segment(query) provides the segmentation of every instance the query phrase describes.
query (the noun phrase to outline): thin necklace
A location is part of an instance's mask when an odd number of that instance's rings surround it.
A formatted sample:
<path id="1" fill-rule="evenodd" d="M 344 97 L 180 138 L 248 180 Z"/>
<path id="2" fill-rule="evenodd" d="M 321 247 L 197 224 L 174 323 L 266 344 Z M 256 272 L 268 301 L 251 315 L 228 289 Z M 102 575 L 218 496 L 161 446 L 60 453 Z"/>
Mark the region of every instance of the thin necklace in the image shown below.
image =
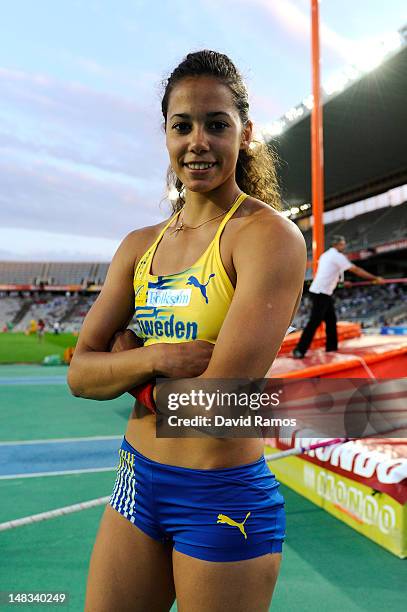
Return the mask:
<path id="1" fill-rule="evenodd" d="M 183 220 L 182 218 L 180 224 L 176 226 L 172 233 L 177 233 L 184 230 L 185 229 L 192 229 L 190 230 L 196 229 L 202 226 L 207 223 L 227 214 L 235 204 L 240 196 L 242 194 L 238 194 L 238 195 L 233 202 L 231 206 L 227 210 L 220 214 L 203 222 L 196 226 L 189 226 L 184 224 Z M 184 211 L 184 209 L 181 210 Z"/>

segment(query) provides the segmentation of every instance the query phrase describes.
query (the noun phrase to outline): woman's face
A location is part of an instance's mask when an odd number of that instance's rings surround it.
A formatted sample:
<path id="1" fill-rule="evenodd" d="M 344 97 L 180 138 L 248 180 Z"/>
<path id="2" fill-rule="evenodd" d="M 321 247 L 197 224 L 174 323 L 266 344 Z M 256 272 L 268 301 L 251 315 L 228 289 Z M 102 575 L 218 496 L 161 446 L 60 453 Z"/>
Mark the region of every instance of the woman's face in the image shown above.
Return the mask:
<path id="1" fill-rule="evenodd" d="M 243 128 L 239 115 L 234 103 L 230 89 L 215 78 L 208 76 L 186 77 L 176 85 L 171 93 L 169 100 L 166 127 L 166 142 L 172 168 L 187 189 L 194 192 L 206 193 L 218 187 L 235 175 L 235 169 L 240 148 L 247 147 L 250 142 L 252 127 L 251 121 Z"/>

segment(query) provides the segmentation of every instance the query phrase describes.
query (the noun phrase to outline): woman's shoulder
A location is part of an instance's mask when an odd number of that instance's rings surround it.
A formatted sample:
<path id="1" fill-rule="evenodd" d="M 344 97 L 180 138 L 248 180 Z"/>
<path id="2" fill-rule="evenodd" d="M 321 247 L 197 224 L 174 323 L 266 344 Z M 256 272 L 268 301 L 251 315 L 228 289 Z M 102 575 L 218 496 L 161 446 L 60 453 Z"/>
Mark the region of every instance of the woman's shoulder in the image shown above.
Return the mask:
<path id="1" fill-rule="evenodd" d="M 169 222 L 171 217 L 169 217 L 156 224 L 147 226 L 133 230 L 125 237 L 125 241 L 126 240 L 139 243 L 154 241 L 158 237 L 160 233 Z"/>
<path id="2" fill-rule="evenodd" d="M 284 273 L 291 274 L 292 266 L 301 268 L 306 260 L 306 247 L 304 238 L 298 226 L 279 211 L 264 202 L 255 198 L 246 198 L 246 214 L 240 218 L 240 226 L 237 230 L 231 242 L 232 246 L 232 257 L 236 269 L 242 270 L 247 266 L 250 270 L 254 266 L 268 274 L 277 268 Z"/>
<path id="3" fill-rule="evenodd" d="M 118 252 L 120 252 L 123 258 L 131 260 L 133 263 L 139 259 L 157 239 L 161 232 L 168 223 L 171 218 L 167 218 L 160 223 L 136 229 L 129 232 L 122 240 L 119 247 Z"/>
<path id="4" fill-rule="evenodd" d="M 274 238 L 281 237 L 282 240 L 289 239 L 302 242 L 304 241 L 302 233 L 296 224 L 285 216 L 281 211 L 277 210 L 268 204 L 254 197 L 248 196 L 239 208 L 240 211 L 238 227 L 239 233 L 249 234 L 255 239 L 267 235 Z"/>

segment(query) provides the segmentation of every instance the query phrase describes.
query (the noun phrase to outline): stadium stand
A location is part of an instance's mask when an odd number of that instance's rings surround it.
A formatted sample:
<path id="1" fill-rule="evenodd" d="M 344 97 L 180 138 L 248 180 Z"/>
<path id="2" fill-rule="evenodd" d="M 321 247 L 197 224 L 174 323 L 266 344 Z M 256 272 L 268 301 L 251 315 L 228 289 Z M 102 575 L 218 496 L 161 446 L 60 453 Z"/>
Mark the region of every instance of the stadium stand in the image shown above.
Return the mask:
<path id="1" fill-rule="evenodd" d="M 12 297 L 4 296 L 0 297 L 0 329 L 3 329 L 11 324 L 14 331 L 25 331 L 29 326 L 31 320 L 43 319 L 46 325 L 46 331 L 51 331 L 55 322 L 59 322 L 63 331 L 78 332 L 87 313 L 97 296 L 96 294 L 90 295 L 54 295 L 46 294 L 44 295 Z"/>
<path id="2" fill-rule="evenodd" d="M 64 328 L 70 331 L 79 331 L 85 317 L 88 311 L 91 307 L 97 296 L 98 295 L 93 295 L 89 296 L 80 296 L 76 301 L 69 313 L 67 313 L 62 321 Z"/>
<path id="3" fill-rule="evenodd" d="M 391 206 L 372 211 L 352 218 L 347 220 L 331 223 L 325 226 L 325 244 L 328 246 L 333 235 L 338 233 L 345 236 L 347 243 L 347 250 L 350 252 L 371 248 L 393 241 L 407 238 L 407 202 L 397 206 Z M 304 233 L 309 258 L 311 255 L 312 229 L 305 231 Z"/>
<path id="4" fill-rule="evenodd" d="M 9 297 L 5 296 L 0 299 L 0 324 L 1 328 L 8 323 L 14 324 L 14 320 L 17 314 L 20 310 L 22 305 L 21 302 L 21 298 L 15 297 Z"/>
<path id="5" fill-rule="evenodd" d="M 367 73 L 324 102 L 323 109 L 324 175 L 324 210 L 329 211 L 341 206 L 380 194 L 407 183 L 407 158 L 405 154 L 405 144 L 407 140 L 407 123 L 405 119 L 405 104 L 407 89 L 406 67 L 407 55 L 407 38 L 403 30 L 404 46 L 381 64 L 378 68 Z M 270 142 L 280 161 L 277 169 L 281 188 L 282 198 L 288 208 L 300 206 L 311 201 L 311 115 L 303 106 L 297 120 L 288 123 L 282 133 L 270 137 Z"/>
<path id="6" fill-rule="evenodd" d="M 39 285 L 43 283 L 51 285 L 67 285 L 72 284 L 85 285 L 90 283 L 99 284 L 103 284 L 109 264 L 96 262 L 92 263 L 60 262 L 0 262 L 0 284 L 26 284 Z"/>
<path id="7" fill-rule="evenodd" d="M 51 331 L 54 322 L 58 321 L 64 331 L 78 332 L 88 311 L 97 297 L 97 293 L 90 294 L 54 295 L 46 293 L 43 295 L 12 297 L 4 295 L 0 298 L 0 330 L 11 323 L 15 331 L 23 331 L 27 329 L 32 318 L 37 320 L 41 318 L 45 321 L 47 331 Z M 338 320 L 360 322 L 365 329 L 375 329 L 384 324 L 402 324 L 407 322 L 407 285 L 388 284 L 384 286 L 359 287 L 351 289 L 340 289 L 336 291 Z M 311 305 L 309 296 L 305 290 L 303 299 L 293 324 L 297 329 L 301 329 L 305 324 L 308 318 Z"/>
<path id="8" fill-rule="evenodd" d="M 51 327 L 55 321 L 61 321 L 66 311 L 69 307 L 71 298 L 60 296 L 54 296 L 50 298 L 45 297 L 35 298 L 31 301 L 29 307 L 20 321 L 15 325 L 14 329 L 17 331 L 24 331 L 28 327 L 31 320 L 43 319 L 47 327 Z"/>
<path id="9" fill-rule="evenodd" d="M 359 322 L 364 329 L 375 328 L 384 324 L 398 324 L 407 318 L 407 287 L 402 285 L 390 284 L 385 286 L 372 286 L 349 289 L 340 289 L 335 292 L 335 297 L 337 301 L 337 320 Z M 311 307 L 310 298 L 306 292 L 293 323 L 297 329 L 302 329 L 308 320 Z"/>

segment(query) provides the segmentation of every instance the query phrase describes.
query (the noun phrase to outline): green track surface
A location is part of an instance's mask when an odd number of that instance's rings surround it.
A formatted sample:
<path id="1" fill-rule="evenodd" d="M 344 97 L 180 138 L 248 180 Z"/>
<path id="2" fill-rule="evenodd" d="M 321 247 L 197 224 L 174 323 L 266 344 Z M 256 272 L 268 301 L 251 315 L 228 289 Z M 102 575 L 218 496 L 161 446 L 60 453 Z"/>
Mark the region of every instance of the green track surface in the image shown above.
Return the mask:
<path id="1" fill-rule="evenodd" d="M 280 576 L 275 592 L 272 610 L 278 612 L 295 610 L 315 612 L 315 607 L 324 612 L 390 610 L 394 612 L 404 612 L 406 599 L 405 563 L 391 555 L 288 489 L 283 487 L 287 508 L 288 530 Z M 0 576 L 3 590 L 67 591 L 70 597 L 69 609 L 79 611 L 83 609 L 86 578 L 89 558 L 103 509 L 100 507 L 1 533 Z M 14 496 L 16 507 L 27 500 L 26 513 L 42 511 L 110 494 L 114 474 L 81 475 L 19 480 L 14 490 L 10 482 L 1 485 L 2 492 Z M 2 511 L 2 519 L 16 518 L 24 513 L 14 511 L 10 502 L 6 513 Z M 47 503 L 41 499 L 41 492 L 49 495 Z M 57 479 L 59 484 L 52 484 Z"/>
<path id="2" fill-rule="evenodd" d="M 331 612 L 382 611 L 401 612 L 406 609 L 407 593 L 407 563 L 392 555 L 286 487 L 281 487 L 286 500 L 287 520 L 287 539 L 284 547 L 282 567 L 271 608 L 273 612 Z M 22 611 L 44 609 L 82 611 L 89 559 L 103 509 L 98 507 L 0 533 L 0 589 L 15 591 L 65 591 L 69 593 L 69 603 L 65 606 L 21 606 Z M 123 434 L 132 401 L 124 397 L 112 402 L 93 402 L 72 397 L 64 385 L 42 385 L 6 386 L 0 384 L 0 431 L 2 440 L 27 440 L 41 438 Z M 0 522 L 6 521 L 109 495 L 116 475 L 108 472 L 0 480 Z M 65 368 L 54 368 L 2 366 L 0 370 L 0 380 L 26 376 L 33 378 L 67 373 Z M 7 605 L 0 609 L 11 609 L 16 606 Z"/>
<path id="3" fill-rule="evenodd" d="M 127 394 L 110 401 L 96 401 L 73 397 L 66 385 L 41 385 L 31 384 L 19 385 L 17 381 L 14 385 L 0 385 L 0 441 L 60 438 L 82 436 L 123 435 L 134 400 Z M 31 378 L 58 376 L 66 376 L 67 366 L 46 367 L 42 366 L 0 366 L 0 379 L 12 379 L 25 375 Z"/>
<path id="4" fill-rule="evenodd" d="M 27 336 L 22 332 L 14 333 L 0 333 L 0 363 L 41 363 L 44 357 L 50 354 L 57 354 L 62 358 L 65 349 L 70 346 L 76 346 L 77 337 L 70 333 L 62 333 L 58 335 L 50 333 L 45 333 L 41 343 L 36 335 Z"/>
<path id="5" fill-rule="evenodd" d="M 2 495 L 2 502 L 0 506 L 0 523 L 27 516 L 105 496 L 111 493 L 115 479 L 117 473 L 113 470 L 109 472 L 74 474 L 59 476 L 48 476 L 28 478 L 18 478 L 11 480 L 0 481 L 0 488 Z M 118 440 L 118 448 L 120 443 Z"/>

